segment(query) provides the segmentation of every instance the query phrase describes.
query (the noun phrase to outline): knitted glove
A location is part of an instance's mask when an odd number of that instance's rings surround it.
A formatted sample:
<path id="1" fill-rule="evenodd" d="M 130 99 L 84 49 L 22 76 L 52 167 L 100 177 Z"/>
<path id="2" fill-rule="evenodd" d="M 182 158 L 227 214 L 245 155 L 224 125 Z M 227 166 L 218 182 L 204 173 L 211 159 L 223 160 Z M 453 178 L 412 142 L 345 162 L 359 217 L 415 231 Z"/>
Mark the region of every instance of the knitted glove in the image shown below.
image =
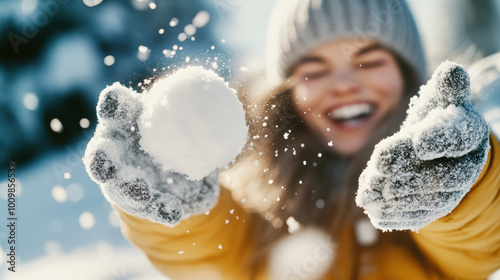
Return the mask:
<path id="1" fill-rule="evenodd" d="M 399 132 L 383 140 L 375 146 L 372 156 L 360 177 L 356 201 L 357 205 L 363 208 L 375 227 L 384 230 L 418 230 L 435 220 L 448 214 L 457 206 L 477 179 L 486 161 L 489 148 L 489 129 L 481 114 L 476 110 L 470 100 L 470 84 L 468 75 L 462 67 L 447 60 L 439 66 L 427 84 L 420 89 L 419 95 L 412 98 L 406 119 Z"/>
<path id="2" fill-rule="evenodd" d="M 182 70 L 187 80 L 182 84 L 173 80 L 162 81 L 158 87 L 161 91 L 174 90 L 180 93 L 167 100 L 169 106 L 188 95 L 193 97 L 180 105 L 185 114 L 176 114 L 168 118 L 175 125 L 181 128 L 173 129 L 142 126 L 140 124 L 142 113 L 153 106 L 162 109 L 154 112 L 154 116 L 165 112 L 168 108 L 162 107 L 156 102 L 146 101 L 146 96 L 116 83 L 101 92 L 97 107 L 98 124 L 94 135 L 88 145 L 83 159 L 88 173 L 92 180 L 99 184 L 106 199 L 130 215 L 148 219 L 169 226 L 173 226 L 191 215 L 206 212 L 216 204 L 219 193 L 218 174 L 219 168 L 212 169 L 195 179 L 180 172 L 165 168 L 161 161 L 146 152 L 140 140 L 146 137 L 145 131 L 161 141 L 155 149 L 170 149 L 168 155 L 179 156 L 180 152 L 174 148 L 166 146 L 194 138 L 189 133 L 189 128 L 182 127 L 191 124 L 182 117 L 189 116 L 194 123 L 203 128 L 200 133 L 208 134 L 213 129 L 205 125 L 204 121 L 211 121 L 206 115 L 215 115 L 207 111 L 215 109 L 213 94 L 202 98 L 196 98 L 210 90 L 214 91 L 213 81 L 201 74 L 204 70 L 195 69 L 197 77 L 192 77 L 193 73 Z M 183 163 L 191 161 L 192 165 L 203 163 L 203 158 L 187 156 L 181 159 Z M 190 150 L 210 150 L 203 148 L 203 143 L 199 143 L 194 147 L 186 147 Z M 229 137 L 224 129 L 219 129 L 211 134 L 226 134 L 219 137 Z M 232 93 L 232 89 L 228 88 L 217 75 L 215 80 Z M 199 110 L 196 103 L 200 101 L 205 104 L 199 104 L 205 111 Z M 172 131 L 181 132 L 186 135 L 171 135 Z M 213 124 L 216 128 L 224 124 L 224 120 L 220 120 L 220 124 Z M 228 106 L 227 100 L 223 100 L 221 106 Z M 241 106 L 242 121 L 244 126 L 244 114 Z M 169 139 L 165 139 L 165 131 L 169 132 Z M 213 104 L 207 104 L 204 99 L 209 99 Z M 226 164 L 231 160 L 221 159 Z M 235 95 L 230 97 L 239 102 Z M 168 99 L 161 96 L 163 102 Z M 217 142 L 219 138 L 209 140 Z M 218 152 L 221 147 L 214 147 Z M 221 89 L 215 92 L 220 95 Z M 185 107 L 192 110 L 186 112 Z M 202 142 L 207 138 L 197 140 Z M 199 113 L 205 115 L 198 117 Z"/>

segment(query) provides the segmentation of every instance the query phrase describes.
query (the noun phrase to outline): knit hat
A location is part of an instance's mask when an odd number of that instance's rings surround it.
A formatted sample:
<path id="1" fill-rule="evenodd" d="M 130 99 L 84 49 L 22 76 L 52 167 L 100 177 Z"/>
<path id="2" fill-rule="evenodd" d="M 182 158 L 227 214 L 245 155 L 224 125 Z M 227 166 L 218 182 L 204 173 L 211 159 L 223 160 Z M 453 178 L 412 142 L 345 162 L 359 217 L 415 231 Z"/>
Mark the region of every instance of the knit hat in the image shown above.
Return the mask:
<path id="1" fill-rule="evenodd" d="M 373 39 L 385 46 L 398 55 L 411 67 L 423 82 L 426 77 L 426 63 L 420 37 L 413 17 L 406 2 L 402 0 L 277 0 L 271 16 L 268 33 L 266 70 L 270 83 L 275 84 L 282 82 L 290 74 L 297 62 L 311 50 L 327 42 L 341 38 L 359 38 Z"/>

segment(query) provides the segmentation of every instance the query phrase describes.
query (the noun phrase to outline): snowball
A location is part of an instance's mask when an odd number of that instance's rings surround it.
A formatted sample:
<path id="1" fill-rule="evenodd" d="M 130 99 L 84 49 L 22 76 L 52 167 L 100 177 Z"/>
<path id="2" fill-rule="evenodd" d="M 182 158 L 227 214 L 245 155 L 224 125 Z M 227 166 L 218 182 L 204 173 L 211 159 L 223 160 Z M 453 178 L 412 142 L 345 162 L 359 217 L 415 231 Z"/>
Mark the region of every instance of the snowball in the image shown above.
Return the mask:
<path id="1" fill-rule="evenodd" d="M 236 91 L 228 87 L 227 83 L 214 72 L 198 67 L 187 67 L 156 83 L 144 96 L 144 112 L 140 115 L 138 124 L 142 136 L 140 143 L 141 147 L 159 163 L 164 170 L 173 170 L 186 174 L 190 179 L 200 180 L 214 170 L 225 166 L 236 158 L 241 151 L 247 139 L 248 128 L 245 122 L 245 116 L 242 104 L 236 97 Z"/>
<path id="2" fill-rule="evenodd" d="M 278 241 L 272 249 L 270 254 L 269 267 L 269 279 L 320 279 L 324 276 L 326 272 L 331 266 L 335 258 L 335 246 L 325 232 L 321 230 L 313 228 L 309 228 L 299 232 L 285 237 Z"/>

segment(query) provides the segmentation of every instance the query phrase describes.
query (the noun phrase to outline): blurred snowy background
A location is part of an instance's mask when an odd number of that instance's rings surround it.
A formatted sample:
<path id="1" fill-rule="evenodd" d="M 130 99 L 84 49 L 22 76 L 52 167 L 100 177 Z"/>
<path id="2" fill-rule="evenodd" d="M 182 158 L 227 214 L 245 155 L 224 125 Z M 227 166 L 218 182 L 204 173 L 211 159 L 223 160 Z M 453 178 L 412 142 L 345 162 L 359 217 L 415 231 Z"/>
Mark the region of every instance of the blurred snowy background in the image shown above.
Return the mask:
<path id="1" fill-rule="evenodd" d="M 183 65 L 194 64 L 211 68 L 230 81 L 234 81 L 241 71 L 258 70 L 264 58 L 267 21 L 274 1 L 267 0 L 2 0 L 0 5 L 0 164 L 6 172 L 8 161 L 17 162 L 17 274 L 6 271 L 7 232 L 5 226 L 0 227 L 0 279 L 166 279 L 153 268 L 142 254 L 125 240 L 119 231 L 119 221 L 97 186 L 86 174 L 81 158 L 96 125 L 95 107 L 99 93 L 105 86 L 118 81 L 139 91 L 148 87 L 159 76 Z M 410 0 L 427 49 L 431 70 L 445 58 L 463 63 L 474 74 L 475 98 L 494 130 L 500 133 L 500 56 L 494 54 L 500 51 L 500 0 Z M 0 221 L 6 221 L 7 210 L 6 174 L 0 181 Z"/>

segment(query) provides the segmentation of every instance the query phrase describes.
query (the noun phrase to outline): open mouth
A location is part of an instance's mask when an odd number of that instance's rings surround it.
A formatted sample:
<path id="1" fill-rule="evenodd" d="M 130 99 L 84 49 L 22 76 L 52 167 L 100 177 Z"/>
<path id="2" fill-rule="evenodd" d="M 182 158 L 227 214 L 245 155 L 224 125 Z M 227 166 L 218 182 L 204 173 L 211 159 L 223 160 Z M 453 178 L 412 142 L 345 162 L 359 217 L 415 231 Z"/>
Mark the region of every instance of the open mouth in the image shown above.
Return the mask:
<path id="1" fill-rule="evenodd" d="M 351 104 L 337 107 L 329 111 L 327 114 L 330 120 L 335 124 L 342 127 L 349 128 L 356 128 L 366 123 L 374 114 L 376 108 L 374 104 L 368 103 L 354 103 L 356 104 Z"/>

